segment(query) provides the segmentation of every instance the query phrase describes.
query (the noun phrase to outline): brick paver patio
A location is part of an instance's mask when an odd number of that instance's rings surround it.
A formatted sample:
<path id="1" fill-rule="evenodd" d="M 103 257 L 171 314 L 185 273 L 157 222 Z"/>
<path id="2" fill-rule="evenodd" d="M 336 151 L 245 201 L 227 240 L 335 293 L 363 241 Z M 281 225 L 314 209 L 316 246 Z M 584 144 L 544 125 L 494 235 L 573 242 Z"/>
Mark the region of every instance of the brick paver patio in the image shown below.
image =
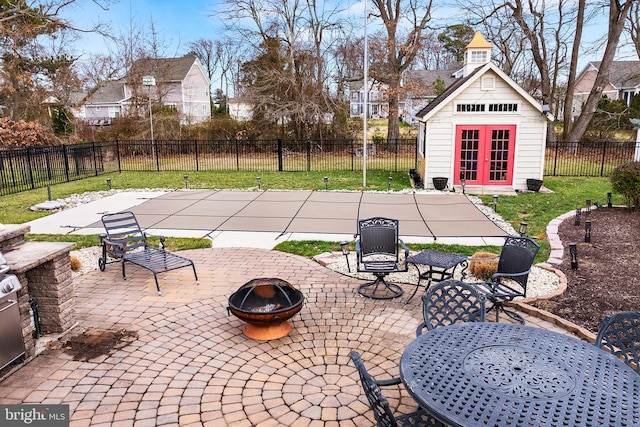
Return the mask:
<path id="1" fill-rule="evenodd" d="M 136 332 L 138 338 L 113 352 L 88 361 L 77 361 L 60 346 L 46 351 L 0 383 L 0 403 L 70 404 L 72 426 L 340 426 L 369 426 L 375 424 L 348 352 L 357 348 L 373 377 L 386 378 L 398 375 L 398 364 L 402 351 L 413 338 L 421 316 L 420 297 L 404 304 L 404 298 L 384 301 L 363 298 L 356 291 L 360 281 L 339 274 L 303 257 L 263 249 L 223 248 L 195 250 L 182 252 L 196 263 L 200 284 L 196 285 L 190 268 L 159 275 L 162 297 L 156 294 L 152 273 L 134 266 L 127 267 L 127 280 L 123 282 L 119 265 L 109 265 L 105 272 L 94 271 L 75 280 L 78 324 L 68 336 L 91 330 L 124 330 Z M 243 322 L 227 313 L 228 297 L 243 284 L 256 277 L 278 277 L 301 289 L 306 298 L 302 310 L 292 319 L 293 331 L 285 338 L 263 342 L 253 341 L 242 334 Z M 401 385 L 383 389 L 396 413 L 410 412 L 415 405 Z M 527 324 L 548 328 L 563 329 L 526 314 Z"/>

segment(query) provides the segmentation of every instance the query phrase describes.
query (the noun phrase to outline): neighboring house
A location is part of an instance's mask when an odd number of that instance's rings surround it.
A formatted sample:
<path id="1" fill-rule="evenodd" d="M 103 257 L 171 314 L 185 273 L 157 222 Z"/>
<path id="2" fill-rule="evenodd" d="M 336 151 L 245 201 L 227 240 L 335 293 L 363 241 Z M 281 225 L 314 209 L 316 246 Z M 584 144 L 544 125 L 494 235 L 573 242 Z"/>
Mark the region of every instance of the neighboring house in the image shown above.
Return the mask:
<path id="1" fill-rule="evenodd" d="M 460 63 L 452 63 L 447 70 L 410 70 L 405 73 L 402 85 L 404 89 L 404 98 L 401 102 L 400 109 L 403 120 L 416 126 L 417 122 L 415 115 L 427 104 L 437 97 L 438 94 L 439 84 L 443 84 L 442 89 L 451 85 L 457 78 L 456 74 L 462 67 Z"/>
<path id="2" fill-rule="evenodd" d="M 93 125 L 109 124 L 112 119 L 130 113 L 134 104 L 143 105 L 150 96 L 154 103 L 160 102 L 163 106 L 175 107 L 180 116 L 181 124 L 197 123 L 209 120 L 211 116 L 210 95 L 210 82 L 199 60 L 194 56 L 186 56 L 181 58 L 144 59 L 135 62 L 127 76 L 120 80 L 106 82 L 87 97 L 84 104 L 85 110 L 85 120 Z M 143 86 L 142 77 L 150 76 L 155 79 L 155 86 Z"/>
<path id="3" fill-rule="evenodd" d="M 549 118 L 541 104 L 525 91 L 506 74 L 491 62 L 491 46 L 478 31 L 465 50 L 462 76 L 416 114 L 419 122 L 418 137 L 418 171 L 427 188 L 433 188 L 432 179 L 436 177 L 447 177 L 449 189 L 453 185 L 459 189 L 463 178 L 467 191 L 479 194 L 487 192 L 510 192 L 514 190 L 526 190 L 526 179 L 542 179 L 547 129 Z"/>
<path id="4" fill-rule="evenodd" d="M 250 103 L 239 98 L 229 98 L 226 104 L 228 113 L 231 118 L 238 121 L 247 121 L 252 119 L 253 115 L 253 105 Z"/>
<path id="5" fill-rule="evenodd" d="M 384 84 L 370 80 L 368 84 L 368 118 L 388 118 L 388 95 L 387 97 L 388 86 Z M 349 87 L 350 117 L 363 117 L 364 111 L 364 100 L 365 96 L 364 85 L 362 81 L 350 82 Z"/>
<path id="6" fill-rule="evenodd" d="M 52 110 L 58 107 L 65 106 L 69 108 L 75 119 L 85 120 L 85 115 L 84 100 L 87 94 L 83 92 L 71 92 L 69 95 L 68 104 L 59 100 L 58 98 L 52 95 L 47 98 L 43 101 L 43 105 L 47 106 L 49 118 L 52 116 Z"/>
<path id="7" fill-rule="evenodd" d="M 640 61 L 613 61 L 611 65 L 611 69 L 609 81 L 603 89 L 602 96 L 606 96 L 611 100 L 623 99 L 629 106 L 634 95 L 640 93 Z M 582 106 L 587 99 L 593 87 L 601 62 L 596 61 L 588 63 L 576 79 L 572 109 L 572 116 L 575 122 L 581 113 Z"/>

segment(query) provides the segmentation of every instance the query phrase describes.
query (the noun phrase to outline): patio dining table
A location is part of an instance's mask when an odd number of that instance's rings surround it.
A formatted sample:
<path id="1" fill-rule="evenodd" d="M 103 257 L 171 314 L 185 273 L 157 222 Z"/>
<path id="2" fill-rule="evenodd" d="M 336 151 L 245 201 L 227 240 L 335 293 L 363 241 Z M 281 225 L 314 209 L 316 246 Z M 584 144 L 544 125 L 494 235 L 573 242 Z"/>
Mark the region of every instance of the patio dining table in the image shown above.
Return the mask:
<path id="1" fill-rule="evenodd" d="M 400 375 L 404 385 L 421 407 L 449 426 L 548 426 L 595 427 L 640 425 L 640 376 L 619 359 L 593 345 L 570 336 L 539 328 L 505 323 L 482 322 L 459 324 L 437 328 L 417 337 L 404 351 L 400 363 Z"/>

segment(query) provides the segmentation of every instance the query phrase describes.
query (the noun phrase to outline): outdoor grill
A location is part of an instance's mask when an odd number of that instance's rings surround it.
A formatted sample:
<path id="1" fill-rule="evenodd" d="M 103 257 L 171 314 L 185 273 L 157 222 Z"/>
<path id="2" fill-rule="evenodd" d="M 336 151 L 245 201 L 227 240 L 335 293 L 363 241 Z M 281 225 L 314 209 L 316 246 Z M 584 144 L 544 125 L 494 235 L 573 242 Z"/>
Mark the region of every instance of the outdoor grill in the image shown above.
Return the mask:
<path id="1" fill-rule="evenodd" d="M 26 353 L 22 333 L 21 322 L 17 298 L 17 291 L 22 288 L 20 282 L 16 276 L 11 274 L 5 274 L 10 269 L 3 255 L 0 251 L 0 370 Z"/>
<path id="2" fill-rule="evenodd" d="M 301 310 L 304 299 L 303 294 L 287 282 L 277 278 L 256 278 L 246 283 L 230 296 L 228 304 L 228 311 L 248 324 L 242 330 L 247 337 L 257 340 L 269 340 L 284 337 L 291 331 L 292 327 L 288 320 Z"/>

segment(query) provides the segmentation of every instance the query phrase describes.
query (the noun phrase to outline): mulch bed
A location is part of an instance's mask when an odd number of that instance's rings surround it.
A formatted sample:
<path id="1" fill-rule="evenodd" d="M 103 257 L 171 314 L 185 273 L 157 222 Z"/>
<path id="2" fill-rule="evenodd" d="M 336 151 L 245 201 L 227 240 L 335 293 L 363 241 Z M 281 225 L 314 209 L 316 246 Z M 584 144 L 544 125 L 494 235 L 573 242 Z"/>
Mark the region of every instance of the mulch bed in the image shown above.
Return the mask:
<path id="1" fill-rule="evenodd" d="M 576 226 L 573 218 L 563 221 L 558 231 L 564 247 L 563 263 L 558 267 L 567 277 L 567 291 L 562 295 L 546 301 L 537 301 L 534 305 L 573 322 L 596 333 L 604 317 L 619 311 L 640 311 L 640 211 L 635 211 L 625 208 L 606 208 L 592 209 L 588 216 L 583 210 L 580 226 Z M 578 269 L 572 271 L 569 254 L 569 242 L 577 242 Z M 590 220 L 592 224 L 591 243 L 585 243 L 585 220 Z"/>

